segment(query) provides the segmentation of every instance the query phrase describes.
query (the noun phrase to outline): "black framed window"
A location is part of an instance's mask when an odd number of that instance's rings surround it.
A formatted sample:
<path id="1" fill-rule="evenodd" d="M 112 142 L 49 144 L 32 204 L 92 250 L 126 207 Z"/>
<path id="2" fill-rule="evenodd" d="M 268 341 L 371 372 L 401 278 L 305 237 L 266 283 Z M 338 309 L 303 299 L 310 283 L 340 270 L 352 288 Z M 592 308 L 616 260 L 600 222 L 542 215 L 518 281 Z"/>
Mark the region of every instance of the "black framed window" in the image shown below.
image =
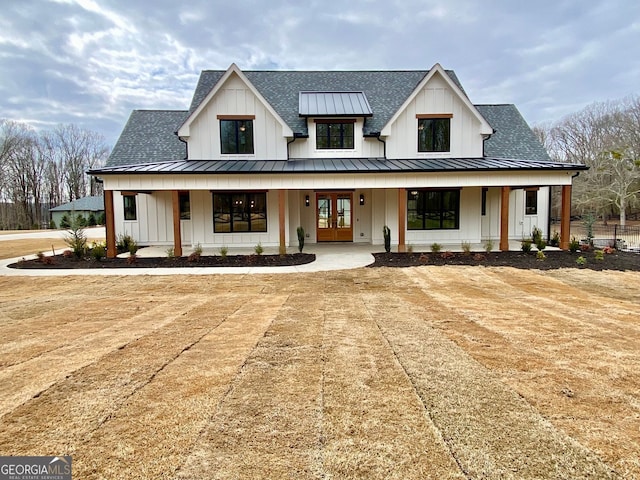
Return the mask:
<path id="1" fill-rule="evenodd" d="M 481 214 L 482 216 L 486 216 L 487 198 L 487 196 L 488 188 L 484 187 L 482 188 L 481 203 Z"/>
<path id="2" fill-rule="evenodd" d="M 418 118 L 418 152 L 446 152 L 450 151 L 450 118 Z"/>
<path id="3" fill-rule="evenodd" d="M 460 190 L 454 189 L 436 190 L 411 190 L 407 192 L 407 230 L 459 229 L 460 213 Z"/>
<path id="4" fill-rule="evenodd" d="M 190 196 L 189 192 L 179 192 L 179 211 L 181 220 L 191 220 L 190 201 Z"/>
<path id="5" fill-rule="evenodd" d="M 354 122 L 334 122 L 316 122 L 316 149 L 354 149 Z"/>
<path id="6" fill-rule="evenodd" d="M 123 195 L 124 215 L 124 220 L 137 220 L 137 216 L 136 195 Z"/>
<path id="7" fill-rule="evenodd" d="M 266 192 L 225 192 L 223 193 L 213 193 L 213 209 L 214 233 L 253 232 L 267 232 L 267 217 Z"/>
<path id="8" fill-rule="evenodd" d="M 536 215 L 538 207 L 538 194 L 537 190 L 525 190 L 525 215 Z"/>
<path id="9" fill-rule="evenodd" d="M 221 146 L 221 154 L 254 154 L 253 128 L 253 120 L 247 119 L 220 119 Z"/>

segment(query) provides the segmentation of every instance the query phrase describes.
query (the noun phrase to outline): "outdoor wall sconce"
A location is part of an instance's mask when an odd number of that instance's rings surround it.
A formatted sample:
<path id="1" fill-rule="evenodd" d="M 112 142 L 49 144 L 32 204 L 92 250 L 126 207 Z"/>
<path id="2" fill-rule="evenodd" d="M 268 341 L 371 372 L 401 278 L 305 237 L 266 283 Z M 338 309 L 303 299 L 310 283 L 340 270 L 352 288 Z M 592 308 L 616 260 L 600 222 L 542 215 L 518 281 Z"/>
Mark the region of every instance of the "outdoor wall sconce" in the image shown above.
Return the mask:
<path id="1" fill-rule="evenodd" d="M 305 206 L 308 207 L 310 206 L 310 199 L 309 195 L 306 195 L 305 198 Z"/>
<path id="2" fill-rule="evenodd" d="M 361 206 L 365 204 L 365 199 L 364 194 L 360 194 L 359 199 L 359 203 Z"/>

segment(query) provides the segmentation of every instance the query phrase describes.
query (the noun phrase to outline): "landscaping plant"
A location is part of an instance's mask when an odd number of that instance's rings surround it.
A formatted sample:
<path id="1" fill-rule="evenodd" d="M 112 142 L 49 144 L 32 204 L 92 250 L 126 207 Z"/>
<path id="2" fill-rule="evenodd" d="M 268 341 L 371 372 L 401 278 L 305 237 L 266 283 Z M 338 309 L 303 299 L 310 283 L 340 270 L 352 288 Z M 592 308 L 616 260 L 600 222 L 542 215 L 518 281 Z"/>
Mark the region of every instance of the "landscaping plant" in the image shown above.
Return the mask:
<path id="1" fill-rule="evenodd" d="M 385 225 L 383 228 L 384 246 L 386 252 L 389 253 L 391 249 L 391 233 L 389 227 Z"/>
<path id="2" fill-rule="evenodd" d="M 442 246 L 438 243 L 434 242 L 435 243 L 431 244 L 431 252 L 434 253 L 439 253 L 441 250 Z"/>
<path id="3" fill-rule="evenodd" d="M 296 231 L 297 233 L 298 245 L 298 249 L 301 254 L 302 252 L 304 247 L 305 237 L 305 232 L 303 227 L 299 226 Z"/>
<path id="4" fill-rule="evenodd" d="M 71 226 L 70 226 L 64 239 L 65 243 L 70 247 L 73 252 L 74 256 L 78 258 L 82 258 L 86 254 L 87 246 L 87 238 L 83 228 L 76 218 Z"/>

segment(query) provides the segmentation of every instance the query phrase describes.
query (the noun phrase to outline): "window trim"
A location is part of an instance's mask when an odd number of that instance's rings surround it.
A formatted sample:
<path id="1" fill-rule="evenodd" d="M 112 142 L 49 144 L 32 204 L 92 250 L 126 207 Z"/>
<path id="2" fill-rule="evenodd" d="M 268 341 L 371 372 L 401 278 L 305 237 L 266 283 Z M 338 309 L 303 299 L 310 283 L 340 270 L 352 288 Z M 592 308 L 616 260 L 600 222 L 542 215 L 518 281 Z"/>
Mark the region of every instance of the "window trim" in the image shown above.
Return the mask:
<path id="1" fill-rule="evenodd" d="M 123 201 L 123 211 L 124 221 L 137 221 L 137 194 L 133 193 L 122 193 Z M 127 201 L 133 201 L 133 214 L 132 218 L 127 218 L 128 212 L 131 213 L 131 206 L 127 206 Z"/>
<path id="2" fill-rule="evenodd" d="M 263 190 L 251 191 L 253 190 L 243 191 L 217 191 L 211 190 L 212 197 L 213 229 L 213 234 L 264 233 L 268 233 L 268 208 L 267 191 Z M 232 203 L 234 196 L 240 196 L 244 196 L 243 204 L 246 205 L 250 204 L 252 196 L 259 195 L 263 195 L 264 201 L 264 230 L 252 230 L 252 219 L 251 212 L 244 211 L 247 213 L 248 230 L 234 230 L 234 209 Z M 227 203 L 224 207 L 228 210 L 222 213 L 229 216 L 229 231 L 216 231 L 216 225 L 221 222 L 216 222 L 216 196 L 223 196 L 227 197 Z"/>
<path id="3" fill-rule="evenodd" d="M 331 150 L 355 150 L 355 143 L 356 131 L 355 127 L 356 121 L 355 119 L 314 119 L 314 123 L 316 124 L 315 132 L 316 150 L 324 151 Z M 341 146 L 337 147 L 331 146 L 331 137 L 328 128 L 327 131 L 327 136 L 320 136 L 318 133 L 318 125 L 340 125 L 340 142 Z M 344 136 L 344 125 L 352 125 L 352 136 Z M 327 147 L 322 147 L 318 145 L 319 138 L 325 138 L 327 141 Z M 352 147 L 345 147 L 344 142 L 345 138 L 351 138 L 352 142 Z"/>
<path id="4" fill-rule="evenodd" d="M 219 125 L 220 145 L 220 151 L 221 155 L 255 155 L 255 144 L 254 125 L 255 115 L 217 115 Z M 240 147 L 239 137 L 240 127 L 238 126 L 238 122 L 250 122 L 251 128 L 251 152 L 239 152 L 239 145 Z M 235 152 L 225 152 L 224 146 L 225 144 L 223 134 L 223 122 L 235 122 L 234 127 L 234 131 L 236 139 L 235 144 Z"/>
<path id="5" fill-rule="evenodd" d="M 451 120 L 453 117 L 453 113 L 431 113 L 427 114 L 416 114 L 417 124 L 416 130 L 417 134 L 417 149 L 418 153 L 449 153 L 451 150 Z M 424 130 L 424 126 L 422 126 L 423 120 L 447 120 L 447 127 L 448 137 L 446 140 L 446 149 L 441 150 L 437 149 L 430 150 L 426 148 L 426 146 L 421 145 L 421 130 Z M 432 135 L 433 137 L 431 142 L 434 146 L 437 142 L 435 137 L 436 133 L 435 129 Z"/>
<path id="6" fill-rule="evenodd" d="M 417 188 L 413 189 L 407 188 L 407 222 L 406 227 L 408 231 L 422 231 L 445 230 L 460 230 L 461 198 L 461 188 Z M 413 192 L 426 194 L 432 192 L 440 192 L 439 207 L 439 227 L 433 228 L 427 227 L 427 209 L 426 211 L 427 196 L 423 195 L 422 205 L 416 206 L 415 212 L 422 210 L 422 224 L 421 228 L 412 228 L 409 223 L 410 213 L 409 205 L 411 201 L 415 201 Z M 450 193 L 452 192 L 456 193 L 456 199 L 454 225 L 453 227 L 443 227 L 445 220 L 444 215 L 445 211 L 443 207 L 444 197 L 444 193 Z"/>
<path id="7" fill-rule="evenodd" d="M 528 188 L 530 189 L 525 189 L 525 197 L 524 201 L 525 215 L 538 215 L 538 189 Z M 530 196 L 533 200 L 533 205 L 530 205 L 529 200 Z"/>

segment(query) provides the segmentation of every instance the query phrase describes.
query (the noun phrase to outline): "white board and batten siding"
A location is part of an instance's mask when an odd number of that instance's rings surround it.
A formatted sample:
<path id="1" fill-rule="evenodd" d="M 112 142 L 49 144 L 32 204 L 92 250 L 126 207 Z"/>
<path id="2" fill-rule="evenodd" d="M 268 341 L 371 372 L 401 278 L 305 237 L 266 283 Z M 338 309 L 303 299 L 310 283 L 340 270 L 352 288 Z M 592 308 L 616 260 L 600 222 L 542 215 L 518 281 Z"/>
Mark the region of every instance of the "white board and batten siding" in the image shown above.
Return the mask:
<path id="1" fill-rule="evenodd" d="M 237 75 L 232 74 L 217 93 L 189 126 L 188 153 L 190 159 L 263 159 L 286 160 L 287 156 L 287 140 L 283 135 L 282 125 L 266 107 L 262 102 Z M 221 155 L 220 122 L 217 115 L 254 115 L 253 125 L 254 141 L 254 155 Z"/>
<path id="2" fill-rule="evenodd" d="M 415 96 L 391 126 L 391 133 L 387 140 L 387 158 L 416 158 L 445 157 L 458 158 L 483 156 L 483 137 L 480 132 L 481 124 L 477 117 L 450 87 L 440 75 L 434 75 Z M 452 115 L 450 126 L 450 152 L 418 152 L 418 121 L 416 116 L 420 114 L 448 114 Z"/>

